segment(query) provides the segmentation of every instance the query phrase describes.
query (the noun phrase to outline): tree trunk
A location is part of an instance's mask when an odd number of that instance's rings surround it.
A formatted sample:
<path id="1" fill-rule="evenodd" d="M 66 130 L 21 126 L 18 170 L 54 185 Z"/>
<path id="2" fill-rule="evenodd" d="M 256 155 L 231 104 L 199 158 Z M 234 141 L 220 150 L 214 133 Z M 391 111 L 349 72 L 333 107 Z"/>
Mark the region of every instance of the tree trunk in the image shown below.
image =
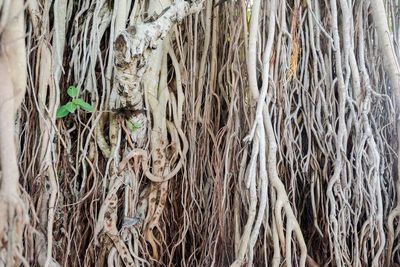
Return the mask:
<path id="1" fill-rule="evenodd" d="M 213 1 L 58 0 L 0 0 L 0 166 L 1 170 L 0 207 L 4 216 L 0 216 L 0 266 L 165 266 L 282 266 L 395 266 L 400 263 L 399 241 L 400 193 L 399 128 L 400 78 L 398 44 L 400 2 L 395 0 L 325 1 L 305 0 L 283 1 Z"/>

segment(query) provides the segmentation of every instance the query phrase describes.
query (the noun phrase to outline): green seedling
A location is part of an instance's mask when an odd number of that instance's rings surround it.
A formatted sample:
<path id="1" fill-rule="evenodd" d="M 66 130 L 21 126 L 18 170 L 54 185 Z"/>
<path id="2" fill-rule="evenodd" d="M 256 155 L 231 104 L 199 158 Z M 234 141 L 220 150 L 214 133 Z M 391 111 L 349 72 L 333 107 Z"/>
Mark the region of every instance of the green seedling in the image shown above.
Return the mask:
<path id="1" fill-rule="evenodd" d="M 134 131 L 136 131 L 141 127 L 143 126 L 139 123 L 131 123 L 130 121 L 126 121 L 127 126 Z"/>
<path id="2" fill-rule="evenodd" d="M 93 112 L 94 109 L 90 104 L 79 98 L 76 98 L 78 91 L 76 87 L 74 86 L 70 86 L 67 91 L 67 93 L 72 99 L 72 100 L 57 109 L 56 116 L 57 118 L 61 118 L 66 116 L 70 113 L 74 113 L 78 106 L 82 109 L 88 112 Z"/>

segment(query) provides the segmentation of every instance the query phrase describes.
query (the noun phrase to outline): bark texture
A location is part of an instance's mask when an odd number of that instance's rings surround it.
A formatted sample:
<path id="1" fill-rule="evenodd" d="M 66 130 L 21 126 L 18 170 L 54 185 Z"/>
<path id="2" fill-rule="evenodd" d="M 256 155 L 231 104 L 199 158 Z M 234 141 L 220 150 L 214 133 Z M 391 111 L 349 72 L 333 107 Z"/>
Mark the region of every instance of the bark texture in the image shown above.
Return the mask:
<path id="1" fill-rule="evenodd" d="M 104 0 L 0 0 L 0 165 L 1 169 L 0 208 L 4 215 L 0 217 L 0 266 L 186 266 L 395 266 L 400 263 L 399 237 L 400 229 L 399 131 L 400 79 L 399 61 L 400 3 L 396 0 L 325 0 L 262 1 Z M 67 117 L 57 118 L 57 109 L 69 102 L 74 103 L 78 100 L 88 102 L 94 111 L 83 108 L 71 109 Z M 77 95 L 72 97 L 66 92 L 71 85 L 77 87 Z"/>

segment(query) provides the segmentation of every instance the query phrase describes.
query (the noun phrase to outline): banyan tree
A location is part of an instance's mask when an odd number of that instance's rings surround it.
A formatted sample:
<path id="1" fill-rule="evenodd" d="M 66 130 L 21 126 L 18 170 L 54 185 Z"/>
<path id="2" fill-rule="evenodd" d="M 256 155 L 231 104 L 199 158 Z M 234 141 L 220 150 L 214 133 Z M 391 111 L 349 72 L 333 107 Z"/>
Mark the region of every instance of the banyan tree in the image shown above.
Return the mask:
<path id="1" fill-rule="evenodd" d="M 400 161 L 400 1 L 396 0 L 221 0 L 0 0 L 0 266 L 400 266 L 400 183 L 399 179 Z"/>

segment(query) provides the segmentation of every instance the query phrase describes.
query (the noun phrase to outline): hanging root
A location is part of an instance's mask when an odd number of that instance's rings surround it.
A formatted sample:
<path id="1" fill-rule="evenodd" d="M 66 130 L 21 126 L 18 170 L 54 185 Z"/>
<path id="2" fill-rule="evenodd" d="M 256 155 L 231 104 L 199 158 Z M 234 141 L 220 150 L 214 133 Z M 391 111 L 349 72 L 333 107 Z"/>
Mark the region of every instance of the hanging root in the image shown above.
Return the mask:
<path id="1" fill-rule="evenodd" d="M 399 232 L 400 202 L 398 121 L 400 77 L 395 43 L 399 41 L 398 1 L 353 0 L 229 1 L 216 5 L 216 1 L 89 1 L 28 1 L 23 12 L 23 1 L 0 0 L 0 36 L 2 48 L 9 42 L 8 55 L 2 50 L 0 59 L 0 131 L 1 177 L 0 202 L 7 215 L 0 222 L 0 261 L 45 266 L 123 266 L 230 266 L 258 265 L 287 266 L 393 266 L 400 261 Z M 78 98 L 90 104 L 94 112 L 78 108 L 63 118 L 56 118 L 57 108 Z M 77 94 L 72 100 L 66 91 L 72 85 L 77 88 Z M 28 90 L 21 107 L 19 101 L 23 96 L 25 86 Z M 24 214 L 30 214 L 29 225 L 22 219 Z M 16 116 L 9 110 L 18 110 Z"/>

